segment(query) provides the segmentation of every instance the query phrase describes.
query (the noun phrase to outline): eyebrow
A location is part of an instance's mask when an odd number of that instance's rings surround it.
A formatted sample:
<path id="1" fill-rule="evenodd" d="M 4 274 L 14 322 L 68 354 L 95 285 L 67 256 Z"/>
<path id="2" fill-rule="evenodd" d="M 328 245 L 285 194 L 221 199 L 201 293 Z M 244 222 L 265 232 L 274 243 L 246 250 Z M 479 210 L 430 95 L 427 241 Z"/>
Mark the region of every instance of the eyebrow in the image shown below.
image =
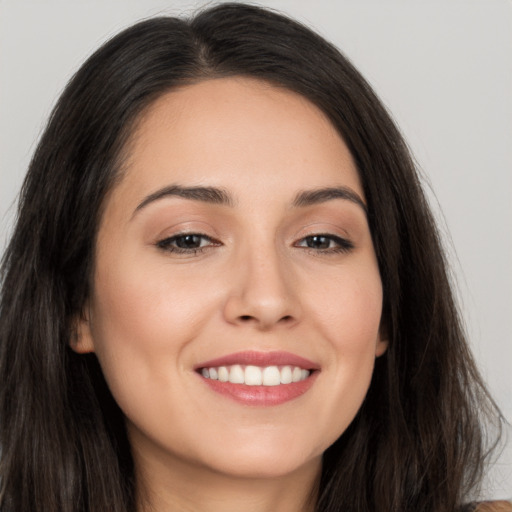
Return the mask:
<path id="1" fill-rule="evenodd" d="M 178 185 L 170 185 L 155 192 L 146 197 L 137 207 L 134 212 L 134 216 L 139 211 L 154 202 L 167 197 L 172 196 L 219 205 L 234 206 L 234 201 L 231 195 L 225 190 L 220 188 L 214 187 L 196 186 L 186 187 Z"/>
<path id="2" fill-rule="evenodd" d="M 205 186 L 193 186 L 187 187 L 179 185 L 171 185 L 156 191 L 145 198 L 136 208 L 132 216 L 150 204 L 161 199 L 172 196 L 218 205 L 223 205 L 233 207 L 235 202 L 231 194 L 224 189 L 215 187 Z M 298 193 L 292 203 L 292 207 L 296 207 L 301 208 L 323 203 L 331 200 L 340 199 L 348 200 L 362 208 L 367 215 L 367 207 L 359 195 L 351 189 L 343 186 L 338 187 L 331 187 L 302 191 Z"/>
<path id="3" fill-rule="evenodd" d="M 350 201 L 362 208 L 365 214 L 368 214 L 367 206 L 359 195 L 351 189 L 343 186 L 337 187 L 329 187 L 299 192 L 293 202 L 293 207 L 305 207 L 314 205 L 337 199 L 342 199 Z"/>

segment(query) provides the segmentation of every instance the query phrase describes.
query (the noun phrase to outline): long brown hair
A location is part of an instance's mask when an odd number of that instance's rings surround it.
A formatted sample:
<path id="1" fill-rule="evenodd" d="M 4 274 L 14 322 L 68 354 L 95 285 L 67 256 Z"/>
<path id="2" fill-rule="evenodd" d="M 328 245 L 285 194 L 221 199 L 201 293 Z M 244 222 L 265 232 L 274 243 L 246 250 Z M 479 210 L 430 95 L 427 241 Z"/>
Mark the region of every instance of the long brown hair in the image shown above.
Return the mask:
<path id="1" fill-rule="evenodd" d="M 348 146 L 358 167 L 368 205 L 368 216 L 384 290 L 383 321 L 390 343 L 387 353 L 377 361 L 371 386 L 362 407 L 346 432 L 325 453 L 317 510 L 322 512 L 347 511 L 453 511 L 477 489 L 487 451 L 482 427 L 484 420 L 495 417 L 498 428 L 501 418 L 480 378 L 469 351 L 454 299 L 439 237 L 410 156 L 399 131 L 369 85 L 338 50 L 310 30 L 288 18 L 265 9 L 239 4 L 225 4 L 205 10 L 189 20 L 164 17 L 143 21 L 117 35 L 88 59 L 65 89 L 54 110 L 31 163 L 22 191 L 16 227 L 2 264 L 2 293 L 0 307 L 0 509 L 4 512 L 34 511 L 87 512 L 134 512 L 134 469 L 122 416 L 109 391 L 94 355 L 77 355 L 69 349 L 74 321 L 88 298 L 96 234 L 105 198 L 120 176 L 122 152 L 133 125 L 147 106 L 173 87 L 215 77 L 241 75 L 254 77 L 299 93 L 314 103 L 328 116 Z"/>

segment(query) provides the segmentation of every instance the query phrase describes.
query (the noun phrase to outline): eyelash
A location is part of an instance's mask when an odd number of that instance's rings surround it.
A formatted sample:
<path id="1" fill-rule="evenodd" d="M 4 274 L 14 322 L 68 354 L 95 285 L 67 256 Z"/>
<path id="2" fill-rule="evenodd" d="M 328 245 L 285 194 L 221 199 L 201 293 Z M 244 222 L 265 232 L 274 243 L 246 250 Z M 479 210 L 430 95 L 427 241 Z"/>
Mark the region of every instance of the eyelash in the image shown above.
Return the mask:
<path id="1" fill-rule="evenodd" d="M 157 247 L 168 252 L 178 254 L 188 254 L 194 255 L 207 249 L 213 246 L 219 246 L 222 244 L 205 234 L 189 232 L 191 233 L 180 233 L 164 239 L 156 243 Z M 204 246 L 185 248 L 187 247 L 180 247 L 171 245 L 181 239 L 185 239 L 188 237 L 196 237 L 201 239 L 201 244 L 203 240 L 209 243 Z"/>
<path id="2" fill-rule="evenodd" d="M 176 254 L 193 255 L 204 252 L 210 248 L 222 245 L 222 243 L 204 234 L 191 232 L 189 233 L 180 233 L 164 239 L 157 242 L 156 246 L 164 251 Z M 301 248 L 317 254 L 327 254 L 346 253 L 354 249 L 354 244 L 349 240 L 335 235 L 319 233 L 306 236 L 293 245 L 296 247 Z M 207 241 L 207 245 L 196 247 L 179 247 L 174 244 L 180 240 L 184 241 L 187 237 L 194 238 L 200 238 L 200 244 Z M 309 246 L 299 245 L 305 242 L 306 244 L 314 239 L 323 239 L 329 243 L 333 242 L 337 245 L 333 247 L 321 248 L 320 249 Z"/>
<path id="3" fill-rule="evenodd" d="M 317 253 L 325 254 L 329 254 L 344 253 L 349 252 L 354 249 L 354 244 L 349 240 L 335 235 L 324 233 L 315 234 L 309 235 L 303 238 L 297 243 L 294 245 L 297 247 L 302 247 L 307 250 Z M 299 243 L 311 241 L 314 239 L 324 239 L 329 242 L 334 242 L 336 246 L 327 248 L 315 249 L 314 247 L 298 245 Z"/>

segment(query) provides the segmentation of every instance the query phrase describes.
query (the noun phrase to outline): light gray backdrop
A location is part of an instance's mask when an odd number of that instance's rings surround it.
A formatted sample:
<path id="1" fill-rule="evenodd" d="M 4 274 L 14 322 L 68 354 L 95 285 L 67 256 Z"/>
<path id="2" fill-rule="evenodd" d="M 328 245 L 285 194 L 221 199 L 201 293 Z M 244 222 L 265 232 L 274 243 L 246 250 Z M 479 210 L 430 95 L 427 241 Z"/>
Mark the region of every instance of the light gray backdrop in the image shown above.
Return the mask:
<path id="1" fill-rule="evenodd" d="M 341 48 L 354 62 L 373 85 L 400 125 L 434 193 L 429 193 L 443 227 L 466 321 L 477 359 L 491 389 L 508 420 L 512 422 L 512 338 L 509 323 L 512 319 L 512 5 L 511 0 L 358 0 L 263 0 L 260 4 L 282 10 L 315 28 Z M 144 17 L 167 13 L 191 13 L 205 1 L 109 0 L 60 0 L 0 0 L 0 253 L 4 248 L 12 225 L 13 205 L 30 157 L 52 106 L 66 82 L 88 54 L 122 28 Z M 488 476 L 488 497 L 512 497 L 512 451 L 510 440 L 503 454 Z"/>

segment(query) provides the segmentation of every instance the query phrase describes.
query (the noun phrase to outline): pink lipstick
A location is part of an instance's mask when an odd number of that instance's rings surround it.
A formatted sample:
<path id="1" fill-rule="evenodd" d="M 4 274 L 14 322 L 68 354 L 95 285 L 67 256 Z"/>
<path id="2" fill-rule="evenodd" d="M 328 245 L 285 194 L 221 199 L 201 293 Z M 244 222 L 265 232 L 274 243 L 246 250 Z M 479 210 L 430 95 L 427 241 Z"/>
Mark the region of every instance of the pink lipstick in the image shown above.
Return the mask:
<path id="1" fill-rule="evenodd" d="M 201 363 L 195 367 L 196 370 L 205 367 L 228 366 L 236 364 L 245 365 L 253 365 L 262 367 L 274 365 L 275 366 L 282 366 L 286 365 L 297 366 L 309 370 L 319 370 L 319 365 L 307 359 L 288 352 L 281 351 L 271 352 L 249 351 L 244 351 L 231 354 Z"/>
<path id="2" fill-rule="evenodd" d="M 256 405 L 265 406 L 278 405 L 299 397 L 309 390 L 315 381 L 320 369 L 319 365 L 305 358 L 286 352 L 270 352 L 246 351 L 228 355 L 201 363 L 194 368 L 205 384 L 212 390 L 247 405 Z"/>

